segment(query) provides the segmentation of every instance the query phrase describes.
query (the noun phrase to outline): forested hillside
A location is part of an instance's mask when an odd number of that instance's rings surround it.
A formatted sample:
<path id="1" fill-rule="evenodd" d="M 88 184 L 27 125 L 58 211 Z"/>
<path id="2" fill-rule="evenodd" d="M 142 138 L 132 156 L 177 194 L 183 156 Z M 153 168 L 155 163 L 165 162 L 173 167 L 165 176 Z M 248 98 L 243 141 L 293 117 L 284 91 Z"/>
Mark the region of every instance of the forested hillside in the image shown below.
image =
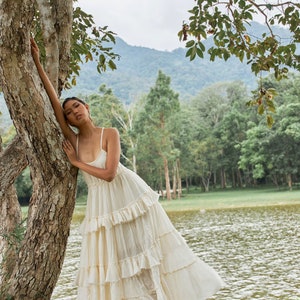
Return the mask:
<path id="1" fill-rule="evenodd" d="M 219 60 L 211 62 L 207 59 L 192 61 L 185 57 L 186 50 L 182 47 L 171 52 L 157 50 L 141 47 L 131 46 L 125 43 L 122 39 L 118 38 L 116 43 L 115 50 L 121 57 L 117 64 L 117 70 L 113 71 L 108 71 L 101 75 L 96 72 L 96 63 L 92 62 L 82 66 L 80 77 L 77 80 L 77 85 L 70 90 L 65 92 L 64 95 L 90 94 L 98 90 L 99 86 L 103 84 L 111 88 L 116 96 L 124 103 L 129 103 L 141 95 L 147 93 L 154 82 L 159 70 L 171 77 L 172 88 L 180 94 L 180 99 L 184 101 L 192 96 L 196 95 L 202 88 L 219 81 L 227 81 L 242 80 L 252 89 L 255 85 L 256 80 L 247 65 L 241 63 L 236 59 L 231 59 L 226 62 Z"/>
<path id="2" fill-rule="evenodd" d="M 148 93 L 156 78 L 159 70 L 171 77 L 171 85 L 174 90 L 180 94 L 180 99 L 183 101 L 198 94 L 201 89 L 217 82 L 241 80 L 251 89 L 256 87 L 256 77 L 252 74 L 249 66 L 241 63 L 238 59 L 233 58 L 225 62 L 217 58 L 214 62 L 209 61 L 208 56 L 191 62 L 186 57 L 186 51 L 184 42 L 182 47 L 171 52 L 165 51 L 159 51 L 152 49 L 141 47 L 131 46 L 127 44 L 122 39 L 118 38 L 114 49 L 121 57 L 117 64 L 117 71 L 109 71 L 104 74 L 99 75 L 96 71 L 95 63 L 89 63 L 82 66 L 81 74 L 77 81 L 77 86 L 66 92 L 65 95 L 89 94 L 98 90 L 99 86 L 103 84 L 112 89 L 115 95 L 124 103 L 130 103 L 141 94 Z M 258 36 L 266 30 L 263 25 L 253 22 L 249 33 L 253 36 Z M 282 36 L 288 36 L 288 32 L 281 28 L 276 28 L 273 33 L 278 33 Z M 204 42 L 207 50 L 211 47 L 212 43 L 210 38 Z"/>

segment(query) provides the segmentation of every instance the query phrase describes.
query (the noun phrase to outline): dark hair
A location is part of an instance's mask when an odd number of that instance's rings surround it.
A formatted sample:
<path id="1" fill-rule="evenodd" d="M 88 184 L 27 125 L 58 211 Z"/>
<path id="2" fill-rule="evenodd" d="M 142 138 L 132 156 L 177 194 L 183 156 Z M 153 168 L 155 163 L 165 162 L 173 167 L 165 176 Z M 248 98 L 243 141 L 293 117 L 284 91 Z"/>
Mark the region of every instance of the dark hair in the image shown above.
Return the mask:
<path id="1" fill-rule="evenodd" d="M 71 100 L 75 100 L 85 105 L 86 104 L 85 101 L 82 100 L 76 97 L 72 96 L 72 97 L 65 98 L 65 99 L 62 104 L 62 108 L 64 108 L 67 102 Z"/>

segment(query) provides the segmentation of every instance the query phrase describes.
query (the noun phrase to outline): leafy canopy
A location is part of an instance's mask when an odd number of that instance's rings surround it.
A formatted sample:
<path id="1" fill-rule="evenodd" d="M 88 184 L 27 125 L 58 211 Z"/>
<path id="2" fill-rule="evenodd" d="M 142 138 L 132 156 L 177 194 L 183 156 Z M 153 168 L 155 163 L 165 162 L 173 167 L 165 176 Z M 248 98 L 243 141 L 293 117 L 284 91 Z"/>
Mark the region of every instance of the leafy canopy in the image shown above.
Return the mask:
<path id="1" fill-rule="evenodd" d="M 297 47 L 300 41 L 300 16 L 299 12 L 300 4 L 298 1 L 270 0 L 226 0 L 222 1 L 216 0 L 195 0 L 196 4 L 189 12 L 191 15 L 188 22 L 184 23 L 180 32 L 178 33 L 180 40 L 186 41 L 186 56 L 193 60 L 197 57 L 203 58 L 206 51 L 212 62 L 217 58 L 227 61 L 231 56 L 235 56 L 242 62 L 246 61 L 251 67 L 252 72 L 256 75 L 264 71 L 273 72 L 277 81 L 286 76 L 290 68 L 300 71 L 300 56 L 297 52 Z M 258 94 L 247 104 L 257 106 L 259 114 L 266 114 L 268 127 L 272 127 L 273 119 L 271 114 L 275 112 L 275 107 L 273 101 L 276 91 L 273 89 L 266 90 L 261 86 Z M 266 26 L 266 31 L 260 36 L 255 36 L 251 31 L 251 22 L 256 18 L 261 18 Z M 279 36 L 275 33 L 274 26 L 283 26 L 289 29 L 290 34 L 289 38 Z M 213 45 L 207 50 L 202 41 L 210 36 L 213 38 Z"/>
<path id="2" fill-rule="evenodd" d="M 74 7 L 73 10 L 72 36 L 71 45 L 70 69 L 68 79 L 70 81 L 65 84 L 65 88 L 71 88 L 72 85 L 76 85 L 76 77 L 79 76 L 80 70 L 80 64 L 95 60 L 97 63 L 97 71 L 100 73 L 105 72 L 108 68 L 112 70 L 116 69 L 115 60 L 120 59 L 119 55 L 113 52 L 113 46 L 116 42 L 115 37 L 117 34 L 108 29 L 108 26 L 99 27 L 95 26 L 94 18 L 92 15 L 85 12 L 79 7 Z M 35 16 L 33 29 L 32 29 L 35 39 L 41 50 L 41 59 L 45 61 L 45 50 L 43 46 L 42 29 L 40 25 L 39 12 L 37 11 Z"/>
<path id="3" fill-rule="evenodd" d="M 187 41 L 186 46 L 188 49 L 186 54 L 192 61 L 197 56 L 202 58 L 206 50 L 202 41 L 211 35 L 213 38 L 214 45 L 206 51 L 213 62 L 218 57 L 226 61 L 231 56 L 236 56 L 241 62 L 245 60 L 251 67 L 253 72 L 257 74 L 261 71 L 274 71 L 275 77 L 279 79 L 287 73 L 289 67 L 300 71 L 300 57 L 296 52 L 297 45 L 300 41 L 299 13 L 300 3 L 291 1 L 278 0 L 274 1 L 234 0 L 197 0 L 195 5 L 189 12 L 191 15 L 188 23 L 184 23 L 182 29 L 179 33 L 179 39 Z M 266 26 L 266 32 L 259 36 L 255 36 L 249 33 L 249 29 L 255 17 L 263 19 Z M 288 27 L 290 33 L 289 41 L 273 32 L 276 25 Z"/>

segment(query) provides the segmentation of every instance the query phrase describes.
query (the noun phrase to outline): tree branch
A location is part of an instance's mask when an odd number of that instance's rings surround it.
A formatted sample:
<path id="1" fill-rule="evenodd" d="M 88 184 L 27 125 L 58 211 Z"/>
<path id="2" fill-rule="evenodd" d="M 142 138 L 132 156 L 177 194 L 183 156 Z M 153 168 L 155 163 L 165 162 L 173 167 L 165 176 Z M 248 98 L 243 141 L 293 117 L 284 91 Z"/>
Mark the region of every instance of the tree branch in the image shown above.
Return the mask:
<path id="1" fill-rule="evenodd" d="M 0 194 L 4 194 L 10 185 L 11 186 L 19 174 L 25 169 L 28 164 L 27 158 L 25 153 L 26 145 L 24 141 L 17 135 L 10 144 L 6 147 L 4 151 L 0 153 L 0 179 L 1 177 L 0 186 Z M 10 164 L 10 168 L 6 167 Z"/>

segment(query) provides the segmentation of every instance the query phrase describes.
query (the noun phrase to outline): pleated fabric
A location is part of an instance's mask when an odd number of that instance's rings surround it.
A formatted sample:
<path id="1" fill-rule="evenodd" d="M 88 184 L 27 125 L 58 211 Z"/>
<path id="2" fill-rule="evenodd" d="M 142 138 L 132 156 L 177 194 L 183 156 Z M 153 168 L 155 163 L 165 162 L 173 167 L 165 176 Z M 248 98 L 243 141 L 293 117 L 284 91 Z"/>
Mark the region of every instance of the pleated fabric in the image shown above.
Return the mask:
<path id="1" fill-rule="evenodd" d="M 119 164 L 116 176 L 112 182 L 107 182 L 83 172 L 88 188 L 88 195 L 85 219 L 81 225 L 80 230 L 83 238 L 79 269 L 76 280 L 78 287 L 78 299 L 85 300 L 127 300 L 131 299 L 182 300 L 197 300 L 206 299 L 211 296 L 223 286 L 223 281 L 216 272 L 193 253 L 177 230 L 173 226 L 161 205 L 158 201 L 159 195 L 155 192 L 135 173 Z M 106 152 L 102 149 L 97 159 L 91 165 L 104 168 L 106 159 Z"/>

